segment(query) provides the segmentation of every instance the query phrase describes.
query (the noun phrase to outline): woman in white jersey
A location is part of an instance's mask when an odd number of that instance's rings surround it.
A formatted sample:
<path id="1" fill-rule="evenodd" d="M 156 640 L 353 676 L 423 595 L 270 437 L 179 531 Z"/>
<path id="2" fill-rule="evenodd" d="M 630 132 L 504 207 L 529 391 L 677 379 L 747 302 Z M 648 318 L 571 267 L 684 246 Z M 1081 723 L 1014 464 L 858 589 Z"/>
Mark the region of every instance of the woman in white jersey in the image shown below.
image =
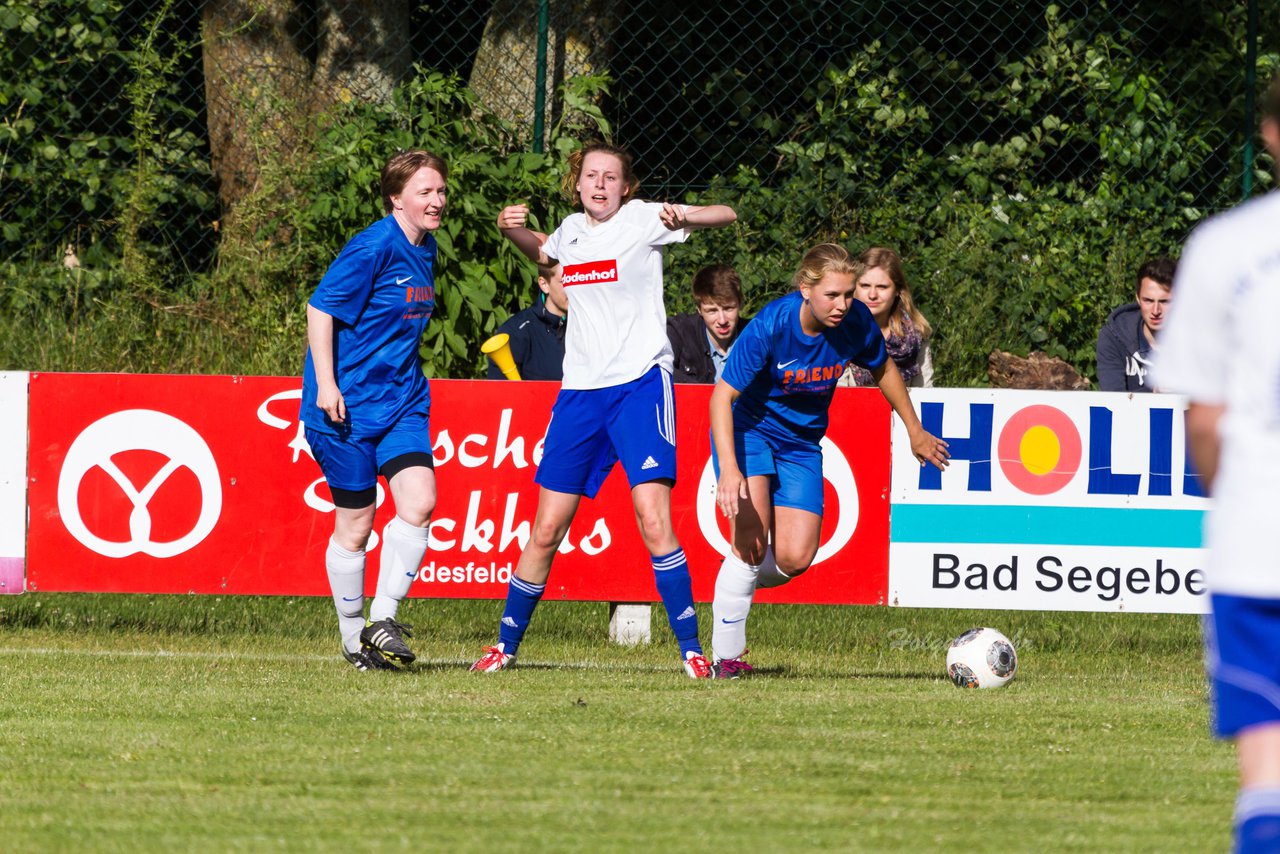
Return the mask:
<path id="1" fill-rule="evenodd" d="M 569 307 L 562 389 L 555 402 L 536 479 L 541 488 L 534 526 L 510 582 L 497 642 L 471 669 L 490 673 L 510 666 L 547 581 L 552 561 L 584 495 L 594 497 L 615 463 L 621 462 L 629 480 L 640 533 L 650 554 L 657 587 L 679 645 L 685 672 L 693 678 L 709 678 L 711 669 L 701 650 L 687 562 L 672 529 L 670 497 L 675 475 L 674 400 L 671 385 L 672 353 L 667 336 L 662 273 L 662 248 L 684 240 L 694 229 L 727 226 L 737 218 L 732 208 L 723 205 L 693 206 L 650 203 L 633 198 L 638 187 L 628 153 L 612 145 L 594 144 L 571 154 L 563 189 L 583 210 L 568 217 L 543 244 L 538 234 L 526 228 L 527 205 L 505 207 L 498 219 L 499 228 L 527 257 L 539 264 L 560 264 Z"/>

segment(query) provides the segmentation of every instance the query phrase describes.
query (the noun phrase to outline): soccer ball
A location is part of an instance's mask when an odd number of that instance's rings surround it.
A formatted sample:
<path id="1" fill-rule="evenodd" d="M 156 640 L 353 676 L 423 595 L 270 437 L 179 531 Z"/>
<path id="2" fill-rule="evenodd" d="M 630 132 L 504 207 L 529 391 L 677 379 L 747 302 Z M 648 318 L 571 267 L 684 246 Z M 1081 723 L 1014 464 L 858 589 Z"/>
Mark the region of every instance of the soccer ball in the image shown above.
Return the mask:
<path id="1" fill-rule="evenodd" d="M 983 627 L 971 629 L 958 637 L 951 643 L 946 660 L 948 676 L 957 687 L 968 688 L 993 688 L 1005 685 L 1015 676 L 1017 665 L 1017 657 L 1013 645 L 1005 635 L 995 629 Z"/>

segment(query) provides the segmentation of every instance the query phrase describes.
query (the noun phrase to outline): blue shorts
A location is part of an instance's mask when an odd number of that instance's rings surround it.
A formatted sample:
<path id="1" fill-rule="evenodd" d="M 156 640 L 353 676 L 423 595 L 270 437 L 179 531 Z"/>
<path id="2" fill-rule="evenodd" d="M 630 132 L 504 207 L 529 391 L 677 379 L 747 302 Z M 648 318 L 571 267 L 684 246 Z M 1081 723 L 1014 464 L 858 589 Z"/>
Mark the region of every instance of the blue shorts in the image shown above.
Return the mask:
<path id="1" fill-rule="evenodd" d="M 639 379 L 616 386 L 582 390 L 562 389 L 556 398 L 543 447 L 543 456 L 534 481 L 541 486 L 557 492 L 595 497 L 616 462 L 621 462 L 631 486 L 662 479 L 674 482 L 676 477 L 675 408 L 671 377 L 667 371 L 655 366 Z"/>
<path id="2" fill-rule="evenodd" d="M 822 516 L 824 507 L 824 483 L 821 448 L 816 444 L 796 441 L 783 442 L 757 429 L 748 429 L 744 431 L 735 430 L 734 436 L 736 455 L 740 469 L 745 477 L 770 476 L 770 491 L 773 505 L 803 510 Z M 713 461 L 718 479 L 719 463 L 715 453 L 713 441 Z"/>
<path id="3" fill-rule="evenodd" d="M 306 428 L 305 435 L 311 451 L 331 489 L 358 492 L 375 488 L 378 475 L 385 465 L 405 455 L 425 453 L 428 465 L 431 454 L 431 444 L 428 415 L 420 413 L 412 413 L 403 417 L 384 433 L 374 437 L 355 437 L 348 433 L 339 435 Z"/>
<path id="4" fill-rule="evenodd" d="M 1271 599 L 1213 594 L 1211 598 L 1211 612 L 1204 621 L 1207 666 L 1209 670 L 1213 729 L 1216 735 L 1229 738 L 1254 725 L 1280 723 L 1280 599 Z"/>

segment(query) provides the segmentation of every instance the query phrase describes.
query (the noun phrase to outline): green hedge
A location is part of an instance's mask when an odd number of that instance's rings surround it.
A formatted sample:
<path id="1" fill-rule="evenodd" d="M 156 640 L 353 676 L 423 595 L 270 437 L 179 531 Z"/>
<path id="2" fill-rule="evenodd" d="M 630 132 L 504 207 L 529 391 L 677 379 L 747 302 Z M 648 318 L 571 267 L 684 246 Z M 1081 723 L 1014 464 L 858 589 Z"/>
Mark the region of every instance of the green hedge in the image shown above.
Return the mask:
<path id="1" fill-rule="evenodd" d="M 387 104 L 351 103 L 310 123 L 298 150 L 275 152 L 263 169 L 257 193 L 238 204 L 232 227 L 220 221 L 202 142 L 177 129 L 191 116 L 176 98 L 179 77 L 195 56 L 194 42 L 166 35 L 167 2 L 135 33 L 120 35 L 118 0 L 53 0 L 0 7 L 0 69 L 35 68 L 37 75 L 0 74 L 0 241 L 0 368 L 297 374 L 305 338 L 304 302 L 345 239 L 381 215 L 376 173 L 390 151 L 410 146 L 432 148 L 450 162 L 450 208 L 440 233 L 439 309 L 422 345 L 426 370 L 432 376 L 478 377 L 485 367 L 477 347 L 506 317 L 532 299 L 535 270 L 502 239 L 493 222 L 503 204 L 530 201 L 538 225 L 549 230 L 570 208 L 557 192 L 566 154 L 585 135 L 609 135 L 605 78 L 574 79 L 560 94 L 575 125 L 552 127 L 548 155 L 528 153 L 527 129 L 491 116 L 457 77 L 418 67 Z M 1128 299 L 1137 264 L 1155 254 L 1174 254 L 1197 219 L 1235 199 L 1235 186 L 1209 187 L 1194 197 L 1184 188 L 1223 130 L 1205 127 L 1198 107 L 1161 88 L 1151 63 L 1115 32 L 1072 39 L 1049 6 L 1043 40 L 979 81 L 946 56 L 919 51 L 902 56 L 874 43 L 828 67 L 792 124 L 779 126 L 772 171 L 744 167 L 716 177 L 690 201 L 731 203 L 740 221 L 670 249 L 667 271 L 669 309 L 689 310 L 688 281 L 704 263 L 732 262 L 745 280 L 749 310 L 782 293 L 804 249 L 826 239 L 857 250 L 879 243 L 902 253 L 918 302 L 935 326 L 937 382 L 947 385 L 984 385 L 990 350 L 1043 351 L 1062 357 L 1092 378 L 1095 331 L 1111 308 Z M 905 87 L 901 71 L 909 62 L 913 79 L 945 80 L 955 94 L 949 108 L 978 118 L 969 138 L 937 133 L 939 122 Z M 49 215 L 58 194 L 78 197 L 78 219 Z M 173 224 L 202 223 L 198 242 L 177 240 Z M 105 80 L 118 96 L 104 106 L 90 96 Z M 69 234 L 80 266 L 63 265 Z M 1234 56 L 1222 55 L 1222 78 L 1232 77 Z M 129 134 L 112 133 L 126 114 Z"/>

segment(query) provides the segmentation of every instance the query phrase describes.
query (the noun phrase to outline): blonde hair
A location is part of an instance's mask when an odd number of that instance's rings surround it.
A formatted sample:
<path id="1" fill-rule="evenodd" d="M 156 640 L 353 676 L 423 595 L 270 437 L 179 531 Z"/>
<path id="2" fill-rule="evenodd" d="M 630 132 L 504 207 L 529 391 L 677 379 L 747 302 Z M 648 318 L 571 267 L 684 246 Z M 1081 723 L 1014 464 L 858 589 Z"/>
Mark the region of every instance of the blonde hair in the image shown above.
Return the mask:
<path id="1" fill-rule="evenodd" d="M 581 200 L 577 188 L 586 156 L 593 153 L 601 153 L 613 156 L 619 160 L 622 170 L 622 177 L 625 187 L 622 197 L 623 203 L 633 198 L 639 187 L 639 182 L 634 173 L 632 156 L 622 148 L 606 143 L 599 142 L 589 144 L 568 154 L 569 169 L 562 179 L 561 186 L 562 195 L 577 207 L 581 206 Z"/>
<path id="2" fill-rule="evenodd" d="M 798 289 L 804 286 L 814 287 L 827 273 L 847 273 L 858 276 L 863 268 L 852 257 L 845 247 L 832 243 L 823 243 L 812 248 L 806 252 L 793 278 L 793 287 Z"/>
<path id="3" fill-rule="evenodd" d="M 932 331 L 931 325 L 914 303 L 902 266 L 900 256 L 893 249 L 885 247 L 873 247 L 864 251 L 858 259 L 864 271 L 877 268 L 883 269 L 894 283 L 896 292 L 894 304 L 889 312 L 889 327 L 892 334 L 900 336 L 904 333 L 902 314 L 906 314 L 921 337 L 925 339 L 931 337 Z"/>

